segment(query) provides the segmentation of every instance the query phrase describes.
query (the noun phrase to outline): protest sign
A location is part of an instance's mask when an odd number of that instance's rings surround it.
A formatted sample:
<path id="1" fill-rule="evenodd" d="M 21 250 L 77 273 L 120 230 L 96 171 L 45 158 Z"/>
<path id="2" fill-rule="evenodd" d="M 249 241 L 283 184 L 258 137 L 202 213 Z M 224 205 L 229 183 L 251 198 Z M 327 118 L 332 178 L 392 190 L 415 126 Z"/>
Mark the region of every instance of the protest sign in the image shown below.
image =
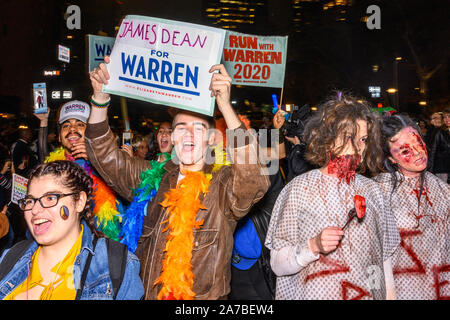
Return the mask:
<path id="1" fill-rule="evenodd" d="M 115 37 L 109 37 L 93 35 L 87 35 L 86 40 L 87 40 L 86 47 L 88 50 L 88 72 L 92 71 L 96 67 L 102 62 L 104 61 L 104 55 L 111 55 L 111 52 L 114 45 Z"/>
<path id="2" fill-rule="evenodd" d="M 18 204 L 18 200 L 22 199 L 26 196 L 27 190 L 28 179 L 16 174 L 13 174 L 12 184 L 11 197 L 11 202 Z"/>
<path id="3" fill-rule="evenodd" d="M 209 115 L 213 115 L 215 99 L 211 97 L 209 88 L 211 77 L 209 70 L 211 66 L 220 63 L 225 35 L 224 30 L 194 24 L 141 16 L 126 16 L 119 29 L 111 55 L 111 61 L 107 66 L 111 78 L 107 85 L 103 85 L 103 91 L 114 94 L 179 108 Z"/>
<path id="4" fill-rule="evenodd" d="M 285 71 L 288 36 L 258 36 L 228 31 L 225 40 L 223 55 L 223 63 L 233 80 L 232 84 L 254 86 L 283 88 Z"/>

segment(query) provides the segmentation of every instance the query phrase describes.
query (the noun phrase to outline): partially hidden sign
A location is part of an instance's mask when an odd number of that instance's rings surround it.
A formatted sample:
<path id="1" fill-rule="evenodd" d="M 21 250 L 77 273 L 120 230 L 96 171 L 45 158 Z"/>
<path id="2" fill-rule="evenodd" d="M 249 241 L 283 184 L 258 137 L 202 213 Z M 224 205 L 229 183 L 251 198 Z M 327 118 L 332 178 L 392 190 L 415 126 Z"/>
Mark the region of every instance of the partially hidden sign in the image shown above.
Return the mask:
<path id="1" fill-rule="evenodd" d="M 223 63 L 233 80 L 232 84 L 239 85 L 282 88 L 284 83 L 288 37 L 286 36 L 258 36 L 228 31 L 225 40 L 223 55 Z"/>
<path id="2" fill-rule="evenodd" d="M 89 57 L 88 64 L 88 72 L 92 71 L 97 66 L 104 61 L 104 55 L 111 55 L 111 52 L 114 45 L 115 38 L 111 37 L 100 36 L 94 35 L 87 35 L 87 39 L 88 57 Z"/>
<path id="3" fill-rule="evenodd" d="M 27 193 L 27 189 L 28 179 L 16 174 L 13 174 L 12 180 L 11 201 L 12 202 L 16 204 L 18 204 L 18 200 L 25 198 L 25 197 Z"/>
<path id="4" fill-rule="evenodd" d="M 211 77 L 209 70 L 211 66 L 220 63 L 225 35 L 224 30 L 193 24 L 156 18 L 132 15 L 125 17 L 120 26 L 111 55 L 111 61 L 107 66 L 111 78 L 107 85 L 103 85 L 103 91 L 114 94 L 179 108 L 209 115 L 213 115 L 215 99 L 211 97 L 209 88 Z"/>

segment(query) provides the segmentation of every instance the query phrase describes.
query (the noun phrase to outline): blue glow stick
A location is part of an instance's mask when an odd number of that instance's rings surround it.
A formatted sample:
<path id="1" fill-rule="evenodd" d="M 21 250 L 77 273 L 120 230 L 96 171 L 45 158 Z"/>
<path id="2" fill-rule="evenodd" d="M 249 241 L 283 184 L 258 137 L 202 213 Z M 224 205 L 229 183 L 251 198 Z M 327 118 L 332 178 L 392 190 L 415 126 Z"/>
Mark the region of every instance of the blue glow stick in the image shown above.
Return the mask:
<path id="1" fill-rule="evenodd" d="M 274 107 L 272 111 L 273 115 L 274 113 L 275 115 L 278 110 L 278 103 L 276 94 L 272 94 L 272 98 Z"/>

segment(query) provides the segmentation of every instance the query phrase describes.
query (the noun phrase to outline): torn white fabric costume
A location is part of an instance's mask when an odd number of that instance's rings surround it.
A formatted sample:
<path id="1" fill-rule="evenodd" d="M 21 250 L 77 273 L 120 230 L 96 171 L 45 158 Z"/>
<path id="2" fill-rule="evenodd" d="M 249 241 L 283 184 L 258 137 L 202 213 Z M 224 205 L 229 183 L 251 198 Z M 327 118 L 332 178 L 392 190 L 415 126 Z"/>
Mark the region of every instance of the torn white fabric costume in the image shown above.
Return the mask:
<path id="1" fill-rule="evenodd" d="M 338 178 L 326 175 L 316 169 L 295 178 L 281 191 L 273 210 L 265 245 L 272 250 L 278 250 L 289 246 L 304 247 L 308 240 L 319 234 L 324 228 L 334 226 L 343 227 L 347 220 L 347 214 L 354 206 L 353 199 L 356 194 L 363 196 L 366 200 L 366 215 L 360 223 L 355 217 L 347 227 L 340 246 L 328 255 L 321 255 L 319 260 L 311 262 L 296 274 L 277 277 L 276 299 L 334 299 L 385 299 L 386 295 L 383 261 L 390 257 L 399 245 L 400 239 L 394 218 L 389 212 L 384 202 L 382 192 L 375 182 L 357 174 L 348 186 L 345 182 L 340 183 Z"/>
<path id="2" fill-rule="evenodd" d="M 391 206 L 391 211 L 395 216 L 402 240 L 392 259 L 394 279 L 396 288 L 397 299 L 417 300 L 450 298 L 450 284 L 445 283 L 450 280 L 450 186 L 427 171 L 424 176 L 424 184 L 419 206 L 418 199 L 420 184 L 420 178 L 408 178 L 397 172 L 399 182 L 396 189 L 392 192 L 393 186 L 393 180 L 390 174 L 386 173 L 381 174 L 375 178 L 382 190 L 387 204 Z"/>

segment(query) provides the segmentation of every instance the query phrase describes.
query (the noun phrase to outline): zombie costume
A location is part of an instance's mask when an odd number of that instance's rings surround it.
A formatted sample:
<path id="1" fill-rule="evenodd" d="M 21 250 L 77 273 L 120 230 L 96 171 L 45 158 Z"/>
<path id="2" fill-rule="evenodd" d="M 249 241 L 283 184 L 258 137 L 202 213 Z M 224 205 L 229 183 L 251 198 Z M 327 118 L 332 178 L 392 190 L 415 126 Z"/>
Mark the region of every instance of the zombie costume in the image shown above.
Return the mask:
<path id="1" fill-rule="evenodd" d="M 431 299 L 450 299 L 450 285 L 446 284 L 450 279 L 450 186 L 427 171 L 423 176 L 424 180 L 421 193 L 420 176 L 412 178 L 407 177 L 396 171 L 398 180 L 397 187 L 393 190 L 394 180 L 390 173 L 379 174 L 375 179 L 381 188 L 387 205 L 391 206 L 391 211 L 395 217 L 401 237 L 401 242 L 392 259 L 394 279 L 398 299 L 416 299 L 420 300 Z"/>
<path id="2" fill-rule="evenodd" d="M 276 299 L 314 300 L 319 299 L 385 299 L 386 293 L 383 262 L 391 256 L 400 243 L 400 237 L 393 217 L 385 205 L 382 193 L 375 182 L 356 173 L 347 185 L 346 180 L 323 174 L 320 170 L 315 169 L 293 179 L 281 192 L 274 207 L 265 245 L 273 251 L 286 249 L 292 253 L 285 257 L 303 256 L 296 271 L 277 277 Z M 366 207 L 365 217 L 360 221 L 353 219 L 345 229 L 345 234 L 338 248 L 329 254 L 314 257 L 308 247 L 308 241 L 319 234 L 324 229 L 332 226 L 343 227 L 347 221 L 349 211 L 354 208 L 354 195 L 365 197 Z M 282 265 L 289 262 L 285 260 L 276 262 Z"/>

